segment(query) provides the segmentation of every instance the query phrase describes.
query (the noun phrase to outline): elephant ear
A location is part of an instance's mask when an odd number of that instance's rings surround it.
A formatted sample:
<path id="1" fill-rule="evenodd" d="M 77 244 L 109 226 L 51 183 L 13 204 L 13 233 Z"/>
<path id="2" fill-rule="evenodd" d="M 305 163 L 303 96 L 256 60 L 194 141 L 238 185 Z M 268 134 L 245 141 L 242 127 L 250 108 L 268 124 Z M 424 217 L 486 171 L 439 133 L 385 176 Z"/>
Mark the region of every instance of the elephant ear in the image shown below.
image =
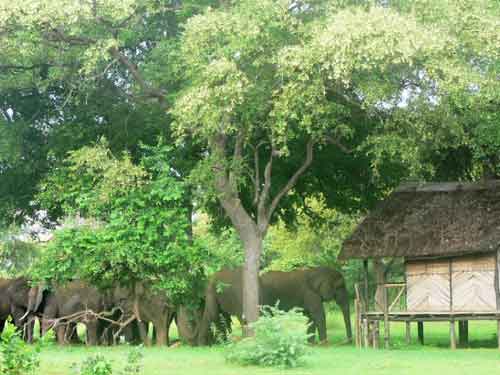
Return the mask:
<path id="1" fill-rule="evenodd" d="M 32 287 L 29 292 L 29 301 L 28 310 L 34 312 L 38 311 L 41 305 L 43 300 L 44 292 L 46 288 L 45 284 L 40 284 L 40 285 Z"/>
<path id="2" fill-rule="evenodd" d="M 307 282 L 311 289 L 319 293 L 319 292 L 321 288 L 321 284 L 326 281 L 327 281 L 327 274 L 326 276 L 323 272 L 319 272 L 312 270 L 310 270 L 305 272 L 307 272 L 307 277 L 306 275 Z"/>

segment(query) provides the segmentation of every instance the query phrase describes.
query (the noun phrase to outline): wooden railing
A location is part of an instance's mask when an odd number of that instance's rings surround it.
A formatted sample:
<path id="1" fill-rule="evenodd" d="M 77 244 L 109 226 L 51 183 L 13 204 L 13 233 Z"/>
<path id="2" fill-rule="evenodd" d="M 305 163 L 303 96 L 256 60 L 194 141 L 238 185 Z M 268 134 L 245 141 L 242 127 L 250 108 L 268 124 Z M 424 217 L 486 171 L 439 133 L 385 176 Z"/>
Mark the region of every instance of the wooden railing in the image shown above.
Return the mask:
<path id="1" fill-rule="evenodd" d="M 372 346 L 376 348 L 379 344 L 380 332 L 379 320 L 368 320 L 366 312 L 383 314 L 384 326 L 384 339 L 385 347 L 389 347 L 390 330 L 389 317 L 390 312 L 406 310 L 406 283 L 386 283 L 378 286 L 374 305 L 375 311 L 370 311 L 369 297 L 366 292 L 362 293 L 357 283 L 355 286 L 355 295 L 356 293 L 355 306 L 356 322 L 355 327 L 356 331 L 355 340 L 358 347 L 364 346 L 368 347 Z M 390 291 L 395 290 L 394 299 L 390 298 Z M 399 306 L 399 310 L 395 309 Z"/>

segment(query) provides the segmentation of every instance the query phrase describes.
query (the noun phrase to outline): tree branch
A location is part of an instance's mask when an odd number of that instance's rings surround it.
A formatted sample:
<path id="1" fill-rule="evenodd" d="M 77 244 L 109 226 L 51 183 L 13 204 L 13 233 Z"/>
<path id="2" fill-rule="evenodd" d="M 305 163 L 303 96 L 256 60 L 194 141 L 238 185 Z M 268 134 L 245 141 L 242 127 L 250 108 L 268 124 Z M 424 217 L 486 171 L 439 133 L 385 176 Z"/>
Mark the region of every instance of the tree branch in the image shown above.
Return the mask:
<path id="1" fill-rule="evenodd" d="M 268 222 L 268 216 L 266 213 L 265 205 L 269 197 L 269 193 L 271 188 L 272 176 L 272 170 L 273 160 L 276 153 L 276 149 L 272 143 L 269 159 L 264 171 L 264 185 L 262 191 L 260 195 L 257 209 L 257 213 L 260 230 L 264 232 L 267 228 Z"/>
<path id="2" fill-rule="evenodd" d="M 338 147 L 344 152 L 348 154 L 350 154 L 354 151 L 344 145 L 337 139 L 333 137 L 327 137 L 326 139 L 328 143 L 336 145 Z"/>
<path id="3" fill-rule="evenodd" d="M 236 169 L 241 168 L 242 155 L 243 149 L 244 133 L 241 129 L 237 134 L 236 138 L 233 155 L 232 164 L 231 170 L 229 174 L 229 182 L 233 187 L 237 183 L 236 180 L 237 176 L 235 170 Z"/>
<path id="4" fill-rule="evenodd" d="M 125 55 L 119 51 L 117 47 L 111 47 L 110 50 L 111 55 L 126 67 L 136 81 L 144 92 L 148 97 L 155 98 L 159 100 L 160 104 L 164 104 L 166 97 L 166 93 L 159 89 L 151 87 L 145 80 L 135 64 Z"/>
<path id="5" fill-rule="evenodd" d="M 7 71 L 11 70 L 18 71 L 24 71 L 33 70 L 39 68 L 54 67 L 58 67 L 62 68 L 67 67 L 72 67 L 72 65 L 68 64 L 43 63 L 38 63 L 40 64 L 25 65 L 21 65 L 11 64 L 0 65 L 0 71 Z"/>
<path id="6" fill-rule="evenodd" d="M 279 203 L 282 198 L 294 187 L 298 180 L 301 176 L 307 169 L 313 161 L 314 149 L 315 142 L 311 139 L 307 142 L 306 151 L 306 158 L 301 166 L 290 179 L 280 192 L 276 195 L 271 204 L 267 214 L 267 219 L 269 223 L 271 218 L 271 217 Z"/>
<path id="7" fill-rule="evenodd" d="M 255 176 L 253 180 L 254 184 L 254 196 L 253 205 L 257 205 L 259 201 L 260 189 L 260 166 L 259 153 L 259 149 L 263 144 L 264 146 L 264 142 L 263 141 L 258 143 L 256 147 L 254 149 L 254 162 Z"/>

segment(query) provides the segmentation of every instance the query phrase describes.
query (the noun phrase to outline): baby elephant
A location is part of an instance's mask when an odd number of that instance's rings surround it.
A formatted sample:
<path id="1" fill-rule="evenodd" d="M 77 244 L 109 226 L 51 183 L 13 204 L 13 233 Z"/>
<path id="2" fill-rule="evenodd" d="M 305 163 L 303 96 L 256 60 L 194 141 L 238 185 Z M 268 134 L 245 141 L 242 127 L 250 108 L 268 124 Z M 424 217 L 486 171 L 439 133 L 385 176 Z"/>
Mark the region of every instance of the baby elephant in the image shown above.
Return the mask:
<path id="1" fill-rule="evenodd" d="M 286 311 L 295 307 L 302 308 L 312 324 L 310 326 L 308 332 L 315 335 L 317 330 L 319 334 L 319 338 L 320 342 L 326 342 L 327 338 L 325 312 L 323 302 L 334 300 L 341 309 L 343 313 L 347 337 L 350 342 L 352 339 L 352 332 L 351 328 L 348 293 L 346 288 L 344 279 L 341 273 L 333 269 L 325 267 L 318 267 L 309 269 L 297 270 L 289 272 L 271 271 L 261 276 L 262 289 L 263 293 L 263 305 L 275 306 L 279 301 L 278 307 L 282 310 Z M 314 336 L 312 336 L 310 341 L 314 341 Z"/>

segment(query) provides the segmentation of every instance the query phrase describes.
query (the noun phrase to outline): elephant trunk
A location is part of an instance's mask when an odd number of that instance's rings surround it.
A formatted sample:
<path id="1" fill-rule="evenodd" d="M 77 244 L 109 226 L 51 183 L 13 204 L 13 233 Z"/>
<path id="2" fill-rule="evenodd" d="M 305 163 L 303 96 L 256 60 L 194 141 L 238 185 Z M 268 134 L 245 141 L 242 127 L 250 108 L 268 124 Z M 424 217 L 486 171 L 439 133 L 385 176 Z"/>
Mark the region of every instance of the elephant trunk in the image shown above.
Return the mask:
<path id="1" fill-rule="evenodd" d="M 200 324 L 200 320 L 198 316 L 194 324 L 194 328 L 190 321 L 188 309 L 184 306 L 180 306 L 177 311 L 176 323 L 178 327 L 179 334 L 189 345 L 194 346 L 198 345 L 197 341 L 199 336 Z"/>
<path id="2" fill-rule="evenodd" d="M 347 300 L 341 307 L 343 314 L 345 326 L 347 339 L 350 343 L 352 340 L 352 330 L 351 326 L 350 313 L 349 303 Z"/>
<path id="3" fill-rule="evenodd" d="M 205 297 L 205 306 L 201 321 L 199 326 L 198 333 L 198 345 L 203 346 L 210 344 L 210 335 L 211 337 L 210 327 L 211 323 L 217 319 L 218 315 L 218 309 L 216 297 L 217 292 L 214 283 L 210 283 L 207 289 Z"/>

